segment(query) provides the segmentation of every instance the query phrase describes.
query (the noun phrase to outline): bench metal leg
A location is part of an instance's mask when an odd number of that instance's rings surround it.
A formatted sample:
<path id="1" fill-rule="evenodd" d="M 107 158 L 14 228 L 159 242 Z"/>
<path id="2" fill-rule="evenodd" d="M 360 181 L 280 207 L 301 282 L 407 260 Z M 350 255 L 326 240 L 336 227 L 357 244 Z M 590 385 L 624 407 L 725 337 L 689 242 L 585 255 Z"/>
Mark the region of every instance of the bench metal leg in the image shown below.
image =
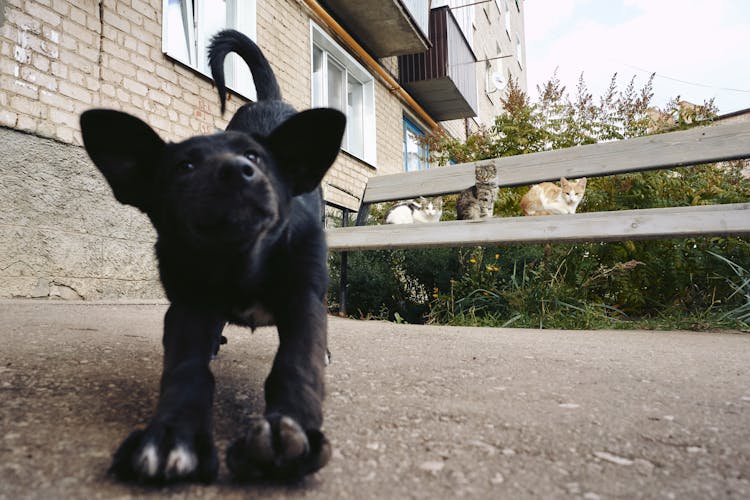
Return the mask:
<path id="1" fill-rule="evenodd" d="M 366 225 L 367 219 L 369 215 L 370 207 L 369 203 L 365 204 L 364 202 L 361 206 L 356 219 L 356 225 L 361 226 Z"/>
<path id="2" fill-rule="evenodd" d="M 346 296 L 348 267 L 348 252 L 341 252 L 340 257 L 340 308 L 339 315 L 346 318 L 347 312 Z M 350 213 L 348 208 L 342 208 L 342 227 L 348 227 L 349 223 L 349 217 Z"/>

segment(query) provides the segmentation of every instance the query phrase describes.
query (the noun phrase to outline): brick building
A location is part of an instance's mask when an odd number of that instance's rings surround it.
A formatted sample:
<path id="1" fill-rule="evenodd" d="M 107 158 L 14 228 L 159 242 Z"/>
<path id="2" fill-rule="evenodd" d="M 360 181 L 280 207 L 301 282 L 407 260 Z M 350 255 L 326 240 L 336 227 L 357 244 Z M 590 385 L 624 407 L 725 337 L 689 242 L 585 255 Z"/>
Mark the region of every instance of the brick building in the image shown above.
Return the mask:
<path id="1" fill-rule="evenodd" d="M 235 55 L 226 63 L 231 95 L 226 116 L 219 116 L 218 99 L 206 66 L 205 45 L 212 34 L 224 26 L 240 29 L 258 42 L 274 69 L 286 100 L 299 109 L 330 105 L 347 111 L 349 122 L 341 155 L 323 182 L 327 201 L 356 210 L 367 176 L 429 167 L 415 137 L 438 127 L 459 137 L 492 119 L 500 110 L 499 98 L 509 74 L 526 86 L 523 50 L 523 1 L 513 0 L 464 1 L 387 0 L 0 0 L 0 187 L 0 296 L 84 298 L 161 297 L 152 250 L 154 234 L 146 218 L 138 210 L 117 204 L 80 145 L 78 114 L 94 106 L 120 109 L 144 119 L 165 139 L 176 141 L 222 129 L 235 109 L 255 96 L 249 72 Z M 408 67 L 422 74 L 404 76 Z"/>

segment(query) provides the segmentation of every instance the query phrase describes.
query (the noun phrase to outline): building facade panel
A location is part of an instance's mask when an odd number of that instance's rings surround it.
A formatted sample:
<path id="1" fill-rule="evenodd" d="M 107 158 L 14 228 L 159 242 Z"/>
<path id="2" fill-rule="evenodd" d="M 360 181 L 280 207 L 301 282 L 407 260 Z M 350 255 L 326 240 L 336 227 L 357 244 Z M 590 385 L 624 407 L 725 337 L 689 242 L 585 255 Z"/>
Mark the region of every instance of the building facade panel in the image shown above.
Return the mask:
<path id="1" fill-rule="evenodd" d="M 476 3 L 459 0 L 436 0 L 432 2 L 433 9 L 446 6 L 450 7 L 474 53 L 477 60 L 473 68 L 476 74 L 477 110 L 476 116 L 459 120 L 450 120 L 441 122 L 441 127 L 454 137 L 465 138 L 467 132 L 474 132 L 480 127 L 491 126 L 495 117 L 503 112 L 501 99 L 504 95 L 505 88 L 510 78 L 514 78 L 522 89 L 527 90 L 527 80 L 525 67 L 524 0 L 494 0 Z M 517 46 L 516 39 L 521 42 Z"/>

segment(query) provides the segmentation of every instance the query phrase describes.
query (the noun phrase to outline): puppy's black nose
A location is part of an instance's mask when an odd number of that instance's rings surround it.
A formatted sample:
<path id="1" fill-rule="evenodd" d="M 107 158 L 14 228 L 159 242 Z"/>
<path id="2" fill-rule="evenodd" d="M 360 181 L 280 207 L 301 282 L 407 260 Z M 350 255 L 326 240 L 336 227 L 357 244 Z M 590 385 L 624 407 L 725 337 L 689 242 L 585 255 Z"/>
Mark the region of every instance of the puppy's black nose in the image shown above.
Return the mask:
<path id="1" fill-rule="evenodd" d="M 255 175 L 255 169 L 251 161 L 244 157 L 238 156 L 226 161 L 221 165 L 219 175 L 222 180 L 226 182 L 250 182 Z"/>
<path id="2" fill-rule="evenodd" d="M 253 167 L 249 164 L 243 164 L 240 168 L 241 173 L 242 177 L 246 179 L 247 180 L 251 179 L 254 175 L 254 171 Z"/>

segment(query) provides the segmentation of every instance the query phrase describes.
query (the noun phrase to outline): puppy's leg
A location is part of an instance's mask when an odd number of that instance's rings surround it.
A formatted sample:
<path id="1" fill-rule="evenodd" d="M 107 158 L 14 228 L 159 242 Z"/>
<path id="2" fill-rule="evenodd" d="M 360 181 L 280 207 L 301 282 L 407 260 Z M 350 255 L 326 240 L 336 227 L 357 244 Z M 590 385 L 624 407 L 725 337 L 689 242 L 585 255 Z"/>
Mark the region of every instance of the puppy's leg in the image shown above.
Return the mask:
<path id="1" fill-rule="evenodd" d="M 326 349 L 326 313 L 322 299 L 311 292 L 307 296 L 290 298 L 287 302 L 291 307 L 276 316 L 280 342 L 271 372 L 265 383 L 266 410 L 264 416 L 256 418 L 250 425 L 246 435 L 235 441 L 227 451 L 227 465 L 237 479 L 250 479 L 264 477 L 279 479 L 295 479 L 318 470 L 328 462 L 331 454 L 331 445 L 320 430 L 322 423 L 322 402 L 324 395 L 324 368 Z"/>
<path id="2" fill-rule="evenodd" d="M 164 348 L 164 364 L 158 405 L 155 414 L 147 427 L 132 433 L 116 451 L 110 471 L 120 479 L 150 481 L 194 480 L 209 482 L 215 479 L 218 471 L 218 460 L 212 437 L 212 405 L 214 389 L 214 378 L 209 369 L 209 365 L 216 339 L 220 337 L 224 324 L 223 318 L 215 314 L 195 311 L 177 304 L 172 304 L 166 314 L 163 342 Z"/>

